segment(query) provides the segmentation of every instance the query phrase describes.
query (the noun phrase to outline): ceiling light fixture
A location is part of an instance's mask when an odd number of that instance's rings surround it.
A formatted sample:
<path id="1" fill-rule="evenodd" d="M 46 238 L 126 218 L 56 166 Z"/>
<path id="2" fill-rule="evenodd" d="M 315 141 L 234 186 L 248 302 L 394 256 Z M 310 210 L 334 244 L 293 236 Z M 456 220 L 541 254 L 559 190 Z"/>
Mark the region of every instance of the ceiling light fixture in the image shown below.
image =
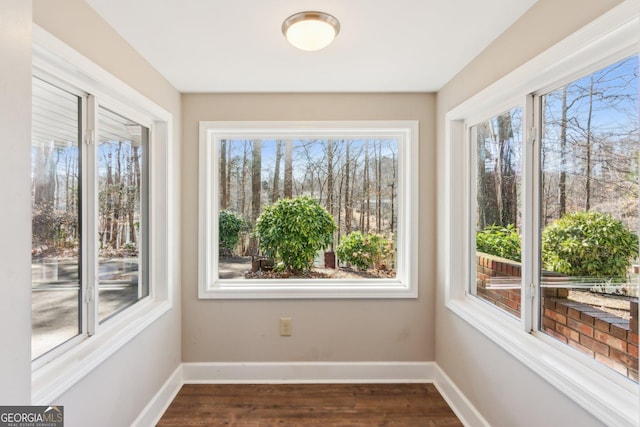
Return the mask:
<path id="1" fill-rule="evenodd" d="M 340 31 L 340 25 L 338 20 L 333 16 L 323 12 L 311 11 L 307 11 L 294 14 L 287 18 L 282 25 L 282 32 L 290 43 L 294 46 L 302 50 L 309 51 L 313 51 L 321 49 L 329 45 L 334 39 Z"/>

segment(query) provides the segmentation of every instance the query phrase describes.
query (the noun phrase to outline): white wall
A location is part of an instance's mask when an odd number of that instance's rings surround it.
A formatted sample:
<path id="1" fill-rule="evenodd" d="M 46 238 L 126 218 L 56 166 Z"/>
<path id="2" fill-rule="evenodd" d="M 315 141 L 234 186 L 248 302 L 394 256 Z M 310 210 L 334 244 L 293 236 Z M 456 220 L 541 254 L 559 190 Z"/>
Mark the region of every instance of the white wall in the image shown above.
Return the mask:
<path id="1" fill-rule="evenodd" d="M 188 362 L 242 362 L 247 361 L 276 362 L 299 361 L 307 362 L 364 361 L 432 361 L 434 356 L 434 308 L 435 232 L 435 96 L 431 94 L 184 94 L 183 99 L 183 306 L 183 361 Z M 419 239 L 419 300 L 197 300 L 198 197 L 198 121 L 204 120 L 411 120 L 420 120 L 419 156 L 420 160 L 420 207 L 419 230 L 410 230 L 409 235 Z M 280 337 L 278 333 L 278 319 L 284 316 L 293 317 L 293 337 Z"/>
<path id="2" fill-rule="evenodd" d="M 58 398 L 55 403 L 65 406 L 65 421 L 67 426 L 129 426 L 181 362 L 181 307 L 179 287 L 180 279 L 180 244 L 176 243 L 171 249 L 170 258 L 172 277 L 169 281 L 177 285 L 173 290 L 173 308 Z M 171 113 L 174 119 L 173 137 L 176 145 L 169 157 L 172 169 L 169 179 L 175 203 L 172 207 L 172 225 L 175 230 L 174 241 L 180 242 L 180 199 L 178 190 L 180 185 L 180 94 L 141 57 L 82 0 L 33 0 L 33 21 L 55 36 Z M 29 176 L 29 164 L 21 161 L 11 168 Z M 29 288 L 29 262 L 26 263 L 27 278 L 22 278 L 20 287 Z M 30 315 L 29 304 L 19 304 L 20 310 Z M 30 80 L 30 69 L 21 71 L 25 79 Z M 28 159 L 29 153 L 28 137 L 23 146 Z M 29 223 L 28 205 L 22 214 Z M 22 96 L 31 101 L 26 90 Z M 22 192 L 28 196 L 29 192 L 27 186 Z M 14 323 L 12 318 L 4 321 Z M 17 0 L 12 3 L 22 3 Z"/>
<path id="3" fill-rule="evenodd" d="M 439 257 L 438 262 L 436 314 L 436 361 L 493 427 L 530 426 L 598 426 L 602 424 L 567 397 L 478 332 L 475 328 L 459 318 L 446 308 L 444 302 L 444 288 L 446 269 L 445 258 Z M 617 0 L 588 1 L 580 0 L 539 0 L 529 11 L 453 79 L 438 93 L 437 110 L 438 136 L 438 224 L 445 224 L 445 207 L 446 200 L 444 167 L 444 125 L 446 112 L 597 17 L 617 4 Z M 445 253 L 445 231 L 441 228 L 438 235 L 439 253 Z M 450 194 L 451 198 L 464 197 L 460 194 Z"/>
<path id="4" fill-rule="evenodd" d="M 31 273 L 30 247 L 31 231 L 30 169 L 31 87 L 31 2 L 24 0 L 0 0 L 0 56 L 3 64 L 0 68 L 0 130 L 2 135 L 0 163 L 0 198 L 2 205 L 0 212 L 0 314 L 0 342 L 2 346 L 0 353 L 0 404 L 5 405 L 30 404 L 31 352 L 31 293 L 30 289 Z"/>

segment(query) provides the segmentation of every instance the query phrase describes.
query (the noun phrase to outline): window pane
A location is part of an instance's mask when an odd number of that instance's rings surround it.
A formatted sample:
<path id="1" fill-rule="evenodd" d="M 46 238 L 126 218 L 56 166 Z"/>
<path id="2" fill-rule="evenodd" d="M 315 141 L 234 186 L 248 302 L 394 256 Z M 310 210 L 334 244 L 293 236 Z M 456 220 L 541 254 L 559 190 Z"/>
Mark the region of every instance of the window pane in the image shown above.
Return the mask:
<path id="1" fill-rule="evenodd" d="M 392 138 L 332 139 L 291 138 L 287 139 L 223 139 L 218 142 L 219 173 L 215 180 L 219 185 L 219 265 L 218 277 L 222 279 L 261 279 L 290 277 L 364 280 L 396 278 L 396 242 L 398 215 L 398 141 Z M 304 209 L 312 209 L 298 218 L 276 227 L 271 237 L 259 233 L 255 226 L 267 207 L 284 206 L 283 199 L 291 199 L 304 204 Z M 335 226 L 324 236 L 322 230 L 316 230 L 312 220 L 309 228 L 303 226 L 291 236 L 289 227 L 311 217 L 315 205 L 324 210 Z M 310 242 L 324 240 L 324 242 L 306 252 L 305 246 Z M 294 253 L 287 255 L 286 244 L 299 245 Z"/>
<path id="2" fill-rule="evenodd" d="M 471 131 L 472 145 L 475 156 L 474 180 L 475 192 L 473 224 L 475 228 L 476 256 L 472 267 L 473 279 L 471 293 L 516 317 L 520 317 L 521 309 L 520 291 L 521 287 L 521 206 L 522 156 L 522 109 L 519 107 L 472 127 Z"/>
<path id="3" fill-rule="evenodd" d="M 99 274 L 98 317 L 101 322 L 145 297 L 149 294 L 147 275 L 147 240 L 148 214 L 147 201 L 148 175 L 147 168 L 148 146 L 148 129 L 132 121 L 103 108 L 99 108 L 98 117 L 98 165 L 99 211 L 98 232 L 99 258 L 98 262 Z"/>
<path id="4" fill-rule="evenodd" d="M 543 96 L 543 138 L 541 148 L 541 262 L 542 270 L 541 329 L 547 334 L 637 381 L 638 377 L 638 338 L 637 324 L 638 278 L 637 274 L 638 240 L 638 57 L 634 56 L 609 66 Z"/>
<path id="5" fill-rule="evenodd" d="M 34 78 L 32 96 L 32 232 L 32 358 L 36 358 L 80 333 L 81 329 L 80 245 L 80 150 L 79 141 L 80 99 L 76 96 L 50 84 Z"/>

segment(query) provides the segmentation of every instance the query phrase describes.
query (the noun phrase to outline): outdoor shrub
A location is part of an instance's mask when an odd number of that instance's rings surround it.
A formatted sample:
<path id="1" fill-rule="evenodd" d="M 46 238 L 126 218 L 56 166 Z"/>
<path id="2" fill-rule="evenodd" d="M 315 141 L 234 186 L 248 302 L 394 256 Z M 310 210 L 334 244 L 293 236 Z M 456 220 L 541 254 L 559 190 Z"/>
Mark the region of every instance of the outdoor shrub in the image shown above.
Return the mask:
<path id="1" fill-rule="evenodd" d="M 374 266 L 379 269 L 386 267 L 385 263 L 393 254 L 393 241 L 380 234 L 373 233 L 363 234 L 359 231 L 355 231 L 350 233 L 342 238 L 336 251 L 339 259 L 356 267 L 361 270 L 365 270 Z"/>
<path id="2" fill-rule="evenodd" d="M 228 256 L 232 255 L 234 250 L 238 246 L 240 232 L 245 226 L 245 221 L 240 215 L 228 210 L 221 210 L 219 213 L 219 249 L 220 247 L 219 256 Z"/>
<path id="3" fill-rule="evenodd" d="M 260 247 L 266 256 L 275 259 L 278 263 L 276 268 L 294 272 L 304 272 L 311 268 L 313 259 L 317 252 L 326 247 L 331 243 L 336 226 L 334 219 L 317 201 L 305 196 L 291 199 L 280 199 L 274 204 L 266 207 L 258 219 L 255 228 L 255 233 L 259 240 Z"/>
<path id="4" fill-rule="evenodd" d="M 518 232 L 513 224 L 510 224 L 505 227 L 496 225 L 487 226 L 481 231 L 476 234 L 476 247 L 477 251 L 515 261 L 521 262 L 521 241 Z"/>
<path id="5" fill-rule="evenodd" d="M 553 271 L 573 276 L 583 276 L 603 278 L 610 277 L 624 277 L 632 261 L 638 254 L 638 238 L 636 234 L 631 232 L 621 221 L 614 219 L 609 215 L 596 212 L 577 212 L 567 214 L 550 225 L 546 227 L 542 234 L 542 247 L 544 268 Z"/>

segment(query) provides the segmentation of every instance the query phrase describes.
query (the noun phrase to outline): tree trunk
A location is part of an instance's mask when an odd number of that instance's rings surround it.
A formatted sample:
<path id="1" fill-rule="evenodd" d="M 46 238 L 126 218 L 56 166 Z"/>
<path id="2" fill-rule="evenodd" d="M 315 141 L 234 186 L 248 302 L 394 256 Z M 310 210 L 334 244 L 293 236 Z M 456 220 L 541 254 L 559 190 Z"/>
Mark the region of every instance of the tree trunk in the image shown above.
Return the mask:
<path id="1" fill-rule="evenodd" d="M 293 171 L 292 162 L 293 140 L 285 140 L 285 154 L 284 181 L 284 198 L 293 198 Z"/>
<path id="2" fill-rule="evenodd" d="M 333 188 L 334 184 L 333 167 L 333 141 L 329 140 L 327 144 L 327 181 L 327 202 L 326 204 L 329 214 L 333 215 L 334 210 L 333 201 Z"/>
<path id="3" fill-rule="evenodd" d="M 586 163 L 585 204 L 585 211 L 589 212 L 591 205 L 591 191 L 592 159 L 591 161 L 592 153 L 592 135 L 591 131 L 593 110 L 593 103 L 594 81 L 593 75 L 591 74 L 589 96 L 589 107 L 587 120 L 586 139 Z"/>
<path id="4" fill-rule="evenodd" d="M 249 217 L 246 211 L 246 181 L 247 159 L 247 141 L 244 140 L 242 165 L 241 176 L 240 190 L 241 194 L 241 211 L 242 215 L 245 219 Z"/>
<path id="5" fill-rule="evenodd" d="M 363 222 L 363 230 L 366 230 L 367 234 L 370 230 L 370 218 L 371 214 L 370 203 L 370 169 L 369 140 L 366 140 L 365 147 L 364 179 L 363 182 L 363 198 L 365 206 L 365 212 L 366 216 Z"/>
<path id="6" fill-rule="evenodd" d="M 226 182 L 226 196 L 227 200 L 226 207 L 227 208 L 232 205 L 231 198 L 232 200 L 231 191 L 231 186 L 232 164 L 232 142 L 233 141 L 229 140 L 227 145 L 227 149 Z"/>
<path id="7" fill-rule="evenodd" d="M 276 151 L 275 166 L 273 182 L 272 193 L 271 198 L 271 202 L 274 203 L 278 200 L 279 196 L 279 188 L 280 166 L 282 154 L 282 141 L 279 139 L 276 143 Z"/>
<path id="8" fill-rule="evenodd" d="M 350 174 L 350 141 L 346 141 L 345 171 L 344 175 L 345 179 L 344 204 L 345 210 L 345 231 L 347 235 L 351 230 L 351 217 L 352 213 L 350 203 L 350 190 L 349 186 Z"/>
<path id="9" fill-rule="evenodd" d="M 262 184 L 261 179 L 261 140 L 258 139 L 253 141 L 252 178 L 252 198 L 251 221 L 254 227 L 260 214 L 261 202 L 261 188 Z M 251 239 L 250 248 L 252 255 L 257 255 L 258 251 L 256 238 L 252 237 Z"/>
<path id="10" fill-rule="evenodd" d="M 561 129 L 560 142 L 560 169 L 558 190 L 559 206 L 558 216 L 561 217 L 566 213 L 566 156 L 567 134 L 567 87 L 565 86 L 562 91 Z"/>
<path id="11" fill-rule="evenodd" d="M 379 139 L 377 142 L 378 148 L 376 163 L 377 168 L 376 169 L 376 227 L 377 233 L 381 234 L 382 228 L 382 212 L 381 208 L 382 202 L 382 189 L 381 185 L 382 179 L 382 143 Z"/>
<path id="12" fill-rule="evenodd" d="M 227 209 L 228 205 L 227 188 L 226 182 L 227 172 L 227 142 L 224 138 L 220 142 L 220 175 L 219 179 L 220 185 L 220 209 Z"/>

